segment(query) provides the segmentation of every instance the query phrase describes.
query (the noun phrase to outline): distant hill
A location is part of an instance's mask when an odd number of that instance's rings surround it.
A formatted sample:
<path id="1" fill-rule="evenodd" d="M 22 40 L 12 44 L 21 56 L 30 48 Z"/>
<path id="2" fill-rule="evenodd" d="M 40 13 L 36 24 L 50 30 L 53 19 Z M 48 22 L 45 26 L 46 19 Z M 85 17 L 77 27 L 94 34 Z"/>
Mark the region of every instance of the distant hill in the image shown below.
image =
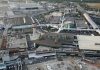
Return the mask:
<path id="1" fill-rule="evenodd" d="M 79 2 L 83 1 L 81 2 L 87 2 L 92 3 L 90 2 L 95 3 L 100 3 L 100 0 L 32 0 L 35 1 L 46 1 L 55 2 L 59 2 L 68 1 Z"/>
<path id="2" fill-rule="evenodd" d="M 87 3 L 88 6 L 92 8 L 95 8 L 100 9 L 100 3 Z"/>

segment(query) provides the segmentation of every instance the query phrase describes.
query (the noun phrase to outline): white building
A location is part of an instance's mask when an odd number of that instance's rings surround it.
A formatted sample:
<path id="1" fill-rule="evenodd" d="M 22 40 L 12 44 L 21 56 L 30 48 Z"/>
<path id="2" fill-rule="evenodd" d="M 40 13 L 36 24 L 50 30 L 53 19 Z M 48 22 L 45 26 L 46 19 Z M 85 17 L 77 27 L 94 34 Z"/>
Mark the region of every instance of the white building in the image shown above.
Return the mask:
<path id="1" fill-rule="evenodd" d="M 20 10 L 18 9 L 23 10 L 32 10 L 43 9 L 43 6 L 38 3 L 32 3 L 34 2 L 30 3 L 22 3 L 10 2 L 9 5 L 11 9 L 13 9 Z"/>
<path id="2" fill-rule="evenodd" d="M 100 36 L 93 36 L 81 35 L 77 35 L 78 42 L 79 48 L 79 49 L 84 50 L 100 50 Z"/>

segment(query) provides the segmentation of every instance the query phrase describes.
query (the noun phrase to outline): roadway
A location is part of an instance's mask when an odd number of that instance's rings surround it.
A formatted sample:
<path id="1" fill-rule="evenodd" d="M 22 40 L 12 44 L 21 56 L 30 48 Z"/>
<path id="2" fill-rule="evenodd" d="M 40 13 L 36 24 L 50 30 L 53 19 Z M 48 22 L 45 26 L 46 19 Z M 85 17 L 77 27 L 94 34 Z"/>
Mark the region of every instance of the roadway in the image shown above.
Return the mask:
<path id="1" fill-rule="evenodd" d="M 9 24 L 5 26 L 5 29 L 3 33 L 2 40 L 1 49 L 6 49 L 7 47 L 7 33 L 8 29 L 13 25 Z"/>
<path id="2" fill-rule="evenodd" d="M 76 4 L 77 6 L 78 11 L 82 13 L 82 14 L 86 20 L 86 21 L 92 25 L 93 29 L 98 29 L 99 28 L 96 24 L 91 18 L 87 12 L 78 4 Z"/>

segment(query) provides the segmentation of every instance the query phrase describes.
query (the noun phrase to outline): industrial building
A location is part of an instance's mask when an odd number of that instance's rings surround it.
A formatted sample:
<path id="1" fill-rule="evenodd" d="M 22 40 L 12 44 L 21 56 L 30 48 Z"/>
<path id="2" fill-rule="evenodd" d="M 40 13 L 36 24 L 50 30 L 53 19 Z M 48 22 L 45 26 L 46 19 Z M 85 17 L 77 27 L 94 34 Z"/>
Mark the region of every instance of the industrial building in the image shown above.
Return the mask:
<path id="1" fill-rule="evenodd" d="M 87 11 L 89 10 L 84 10 L 79 3 L 68 2 L 62 3 L 36 2 L 29 0 L 0 0 L 0 70 L 100 70 L 100 65 L 99 61 L 100 57 L 100 31 L 99 27 L 96 23 L 91 17 Z M 88 58 L 89 60 L 91 59 L 93 63 L 89 63 Z M 98 66 L 97 64 L 94 60 L 98 60 Z"/>

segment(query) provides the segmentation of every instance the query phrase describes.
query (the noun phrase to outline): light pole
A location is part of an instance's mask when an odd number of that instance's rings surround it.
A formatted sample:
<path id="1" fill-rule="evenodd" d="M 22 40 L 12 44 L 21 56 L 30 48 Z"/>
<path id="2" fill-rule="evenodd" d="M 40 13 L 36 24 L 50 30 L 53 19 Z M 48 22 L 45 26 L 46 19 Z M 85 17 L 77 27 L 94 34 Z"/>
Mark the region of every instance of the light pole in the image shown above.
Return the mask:
<path id="1" fill-rule="evenodd" d="M 19 70 L 22 70 L 22 63 L 20 63 L 20 64 L 21 69 Z"/>

